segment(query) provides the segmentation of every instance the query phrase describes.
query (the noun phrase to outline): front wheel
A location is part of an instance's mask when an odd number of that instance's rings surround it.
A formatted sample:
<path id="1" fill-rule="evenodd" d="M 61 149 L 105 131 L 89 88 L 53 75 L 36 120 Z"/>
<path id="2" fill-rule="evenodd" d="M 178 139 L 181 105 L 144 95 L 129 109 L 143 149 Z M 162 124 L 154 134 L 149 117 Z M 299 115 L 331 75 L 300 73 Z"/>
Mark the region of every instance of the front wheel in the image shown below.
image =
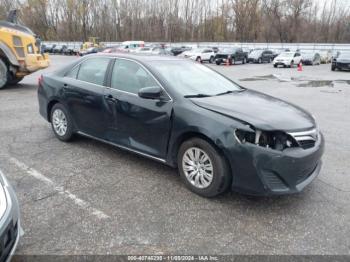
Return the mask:
<path id="1" fill-rule="evenodd" d="M 53 107 L 51 111 L 51 125 L 54 133 L 57 138 L 62 141 L 67 142 L 72 139 L 73 135 L 73 124 L 70 116 L 68 112 L 62 104 L 56 103 Z"/>
<path id="2" fill-rule="evenodd" d="M 8 69 L 7 65 L 3 62 L 4 61 L 0 59 L 0 89 L 4 88 L 6 85 L 8 81 Z"/>
<path id="3" fill-rule="evenodd" d="M 231 175 L 229 167 L 225 159 L 211 144 L 204 140 L 199 138 L 194 138 L 183 143 L 180 148 L 178 154 L 178 167 L 181 178 L 189 189 L 200 196 L 207 197 L 214 197 L 226 191 L 230 185 L 231 181 Z"/>

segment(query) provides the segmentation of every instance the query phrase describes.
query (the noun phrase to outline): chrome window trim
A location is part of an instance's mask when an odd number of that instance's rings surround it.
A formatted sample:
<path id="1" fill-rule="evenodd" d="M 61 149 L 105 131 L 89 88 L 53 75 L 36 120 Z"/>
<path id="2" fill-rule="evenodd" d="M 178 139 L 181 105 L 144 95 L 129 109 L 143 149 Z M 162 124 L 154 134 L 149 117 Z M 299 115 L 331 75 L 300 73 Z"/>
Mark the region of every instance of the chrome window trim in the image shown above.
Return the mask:
<path id="1" fill-rule="evenodd" d="M 111 60 L 112 60 L 122 59 L 134 62 L 140 65 L 144 70 L 151 75 L 151 76 L 157 83 L 170 99 L 171 100 L 166 100 L 166 102 L 173 102 L 174 100 L 166 90 L 164 87 L 152 73 L 143 65 L 137 61 L 132 59 L 118 57 L 100 56 L 101 57 L 107 58 Z M 73 67 L 67 72 L 63 76 L 80 82 L 85 83 L 91 84 L 96 86 L 114 90 L 139 97 L 138 95 L 133 93 L 122 90 L 115 88 L 110 87 L 102 85 L 99 85 L 85 81 L 77 79 L 79 71 L 78 72 L 76 78 L 73 78 L 67 77 L 68 74 L 77 67 L 89 59 L 88 57 L 87 57 Z M 91 57 L 94 58 L 99 58 L 97 57 Z M 113 69 L 112 72 L 113 74 Z"/>
<path id="2" fill-rule="evenodd" d="M 90 138 L 106 144 L 108 144 L 119 148 L 136 154 L 152 159 L 162 163 L 166 163 L 166 160 L 164 159 L 153 156 L 146 153 L 141 152 L 131 148 L 124 146 L 102 139 L 96 137 L 85 133 L 80 131 L 77 132 L 77 133 L 88 138 Z"/>

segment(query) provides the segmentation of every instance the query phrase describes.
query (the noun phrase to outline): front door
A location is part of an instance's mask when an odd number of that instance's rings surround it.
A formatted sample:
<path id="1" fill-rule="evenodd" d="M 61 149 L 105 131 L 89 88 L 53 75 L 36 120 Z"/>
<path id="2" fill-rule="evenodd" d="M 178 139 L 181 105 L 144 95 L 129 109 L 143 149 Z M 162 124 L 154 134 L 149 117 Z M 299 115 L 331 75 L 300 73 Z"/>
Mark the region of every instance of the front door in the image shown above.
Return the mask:
<path id="1" fill-rule="evenodd" d="M 108 106 L 107 110 L 108 114 L 111 118 L 107 139 L 119 145 L 159 158 L 165 159 L 167 150 L 167 146 L 171 127 L 172 99 L 164 91 L 162 98 L 156 100 L 140 98 L 137 93 L 141 88 L 159 86 L 158 81 L 149 73 L 147 69 L 137 62 L 125 59 L 117 59 L 114 65 L 111 75 L 111 87 L 107 89 L 104 97 Z"/>

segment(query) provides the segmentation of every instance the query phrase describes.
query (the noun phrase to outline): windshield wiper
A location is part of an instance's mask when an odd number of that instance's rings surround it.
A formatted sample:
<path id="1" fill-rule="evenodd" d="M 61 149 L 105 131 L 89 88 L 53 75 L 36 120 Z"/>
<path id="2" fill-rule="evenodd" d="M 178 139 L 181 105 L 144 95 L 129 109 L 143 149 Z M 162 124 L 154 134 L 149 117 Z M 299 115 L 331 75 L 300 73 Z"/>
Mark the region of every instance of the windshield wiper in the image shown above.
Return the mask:
<path id="1" fill-rule="evenodd" d="M 217 94 L 215 95 L 218 96 L 234 93 L 238 93 L 246 90 L 243 88 L 242 89 L 234 91 L 232 91 L 232 90 Z"/>
<path id="2" fill-rule="evenodd" d="M 197 94 L 193 95 L 186 95 L 183 97 L 188 98 L 200 98 L 211 97 L 211 95 L 205 94 Z"/>

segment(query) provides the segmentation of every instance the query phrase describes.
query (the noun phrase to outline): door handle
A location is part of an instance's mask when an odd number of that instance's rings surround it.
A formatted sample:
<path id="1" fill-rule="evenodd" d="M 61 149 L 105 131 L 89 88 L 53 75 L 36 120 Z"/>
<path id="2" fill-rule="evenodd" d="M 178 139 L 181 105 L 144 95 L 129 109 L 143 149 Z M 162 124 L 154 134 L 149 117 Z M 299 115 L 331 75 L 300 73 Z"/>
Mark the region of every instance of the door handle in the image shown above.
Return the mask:
<path id="1" fill-rule="evenodd" d="M 119 101 L 116 99 L 116 98 L 109 94 L 110 95 L 105 95 L 105 99 L 107 100 L 115 103 Z"/>

